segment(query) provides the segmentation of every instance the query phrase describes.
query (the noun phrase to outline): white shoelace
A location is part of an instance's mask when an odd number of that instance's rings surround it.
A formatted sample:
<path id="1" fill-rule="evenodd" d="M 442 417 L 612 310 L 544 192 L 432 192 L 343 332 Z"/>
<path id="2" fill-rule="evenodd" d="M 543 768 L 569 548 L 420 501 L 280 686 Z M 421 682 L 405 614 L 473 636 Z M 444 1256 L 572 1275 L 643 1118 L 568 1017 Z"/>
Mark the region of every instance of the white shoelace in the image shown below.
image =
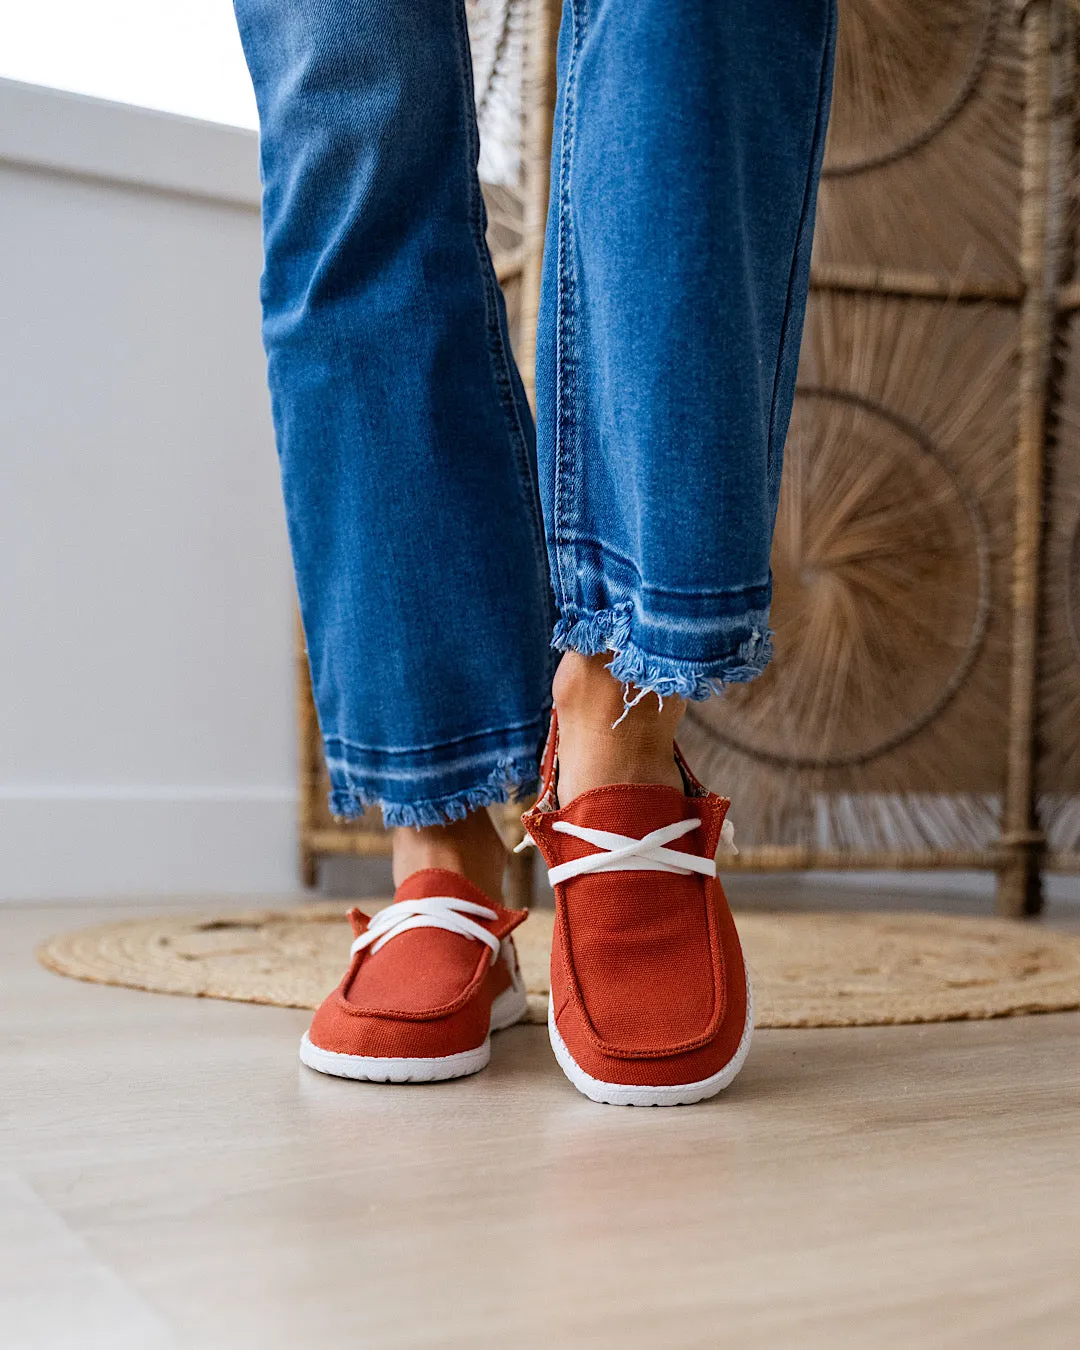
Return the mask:
<path id="1" fill-rule="evenodd" d="M 498 958 L 501 940 L 468 915 L 494 920 L 498 917 L 496 911 L 470 901 L 451 896 L 434 896 L 420 899 L 395 902 L 380 911 L 371 918 L 368 928 L 352 944 L 351 951 L 353 955 L 369 947 L 374 954 L 387 942 L 407 930 L 425 927 L 440 928 L 487 944 L 491 951 L 491 964 Z"/>
<path id="2" fill-rule="evenodd" d="M 586 873 L 610 871 L 649 870 L 688 876 L 695 872 L 712 877 L 716 876 L 716 860 L 664 847 L 700 826 L 702 821 L 694 817 L 659 828 L 640 838 L 575 825 L 565 821 L 554 822 L 552 829 L 595 845 L 600 851 L 559 865 L 547 871 L 551 886 Z M 737 853 L 732 823 L 725 819 L 720 838 L 730 851 Z M 536 842 L 527 834 L 514 851 L 519 852 Z"/>

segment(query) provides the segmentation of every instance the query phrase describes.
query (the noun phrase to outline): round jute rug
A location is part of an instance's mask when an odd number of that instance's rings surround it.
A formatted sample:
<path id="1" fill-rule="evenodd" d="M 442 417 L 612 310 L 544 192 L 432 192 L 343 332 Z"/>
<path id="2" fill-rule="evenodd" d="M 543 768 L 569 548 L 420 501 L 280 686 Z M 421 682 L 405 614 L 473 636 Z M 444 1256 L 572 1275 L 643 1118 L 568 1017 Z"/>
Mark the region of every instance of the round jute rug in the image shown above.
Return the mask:
<path id="1" fill-rule="evenodd" d="M 1080 937 L 1001 920 L 948 917 L 929 913 L 809 914 L 740 913 L 738 921 L 754 983 L 756 1024 L 762 1027 L 852 1026 L 971 1019 L 1080 1008 Z M 153 916 L 102 925 L 55 936 L 38 948 L 39 961 L 57 973 L 81 979 L 154 991 L 312 1009 L 340 981 L 352 936 L 340 903 L 321 903 L 286 910 L 207 915 Z M 553 912 L 537 909 L 515 935 L 529 993 L 531 1021 L 545 1021 Z M 378 901 L 362 906 L 373 913 Z"/>

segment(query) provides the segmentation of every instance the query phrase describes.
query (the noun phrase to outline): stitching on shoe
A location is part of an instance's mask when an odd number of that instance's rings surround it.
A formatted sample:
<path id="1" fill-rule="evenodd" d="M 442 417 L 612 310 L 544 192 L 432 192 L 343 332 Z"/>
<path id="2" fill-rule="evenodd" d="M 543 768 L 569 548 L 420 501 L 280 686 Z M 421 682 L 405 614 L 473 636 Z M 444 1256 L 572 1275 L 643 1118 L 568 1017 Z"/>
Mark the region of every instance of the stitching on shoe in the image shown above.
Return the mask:
<path id="1" fill-rule="evenodd" d="M 693 1038 L 661 1048 L 642 1050 L 616 1046 L 602 1038 L 592 1019 L 578 980 L 565 910 L 565 900 L 557 894 L 563 887 L 556 887 L 558 925 L 561 935 L 569 992 L 563 1010 L 571 1002 L 581 1017 L 584 1031 L 594 1047 L 606 1056 L 622 1060 L 659 1059 L 669 1058 L 703 1048 L 716 1039 L 727 1003 L 725 974 L 715 906 L 707 888 L 708 882 L 703 878 L 703 894 L 709 938 L 713 987 L 713 1010 L 703 1031 Z"/>

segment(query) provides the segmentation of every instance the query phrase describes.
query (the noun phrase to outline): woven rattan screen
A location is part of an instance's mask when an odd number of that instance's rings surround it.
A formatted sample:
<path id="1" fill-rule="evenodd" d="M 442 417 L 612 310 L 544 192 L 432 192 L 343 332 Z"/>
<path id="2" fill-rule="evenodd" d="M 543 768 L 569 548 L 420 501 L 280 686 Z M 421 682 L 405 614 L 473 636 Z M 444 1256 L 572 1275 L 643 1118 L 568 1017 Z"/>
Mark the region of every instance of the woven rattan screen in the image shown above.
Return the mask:
<path id="1" fill-rule="evenodd" d="M 763 680 L 690 712 L 691 737 L 717 783 L 737 801 L 746 867 L 986 867 L 1000 871 L 1000 907 L 1014 913 L 1037 908 L 1045 845 L 1039 822 L 1050 828 L 1056 865 L 1080 864 L 1080 643 L 1076 639 L 1080 378 L 1069 344 L 1076 125 L 1074 16 L 1064 0 L 1017 5 L 1001 0 L 843 0 L 832 122 L 820 195 L 812 290 L 774 550 L 776 661 Z"/>

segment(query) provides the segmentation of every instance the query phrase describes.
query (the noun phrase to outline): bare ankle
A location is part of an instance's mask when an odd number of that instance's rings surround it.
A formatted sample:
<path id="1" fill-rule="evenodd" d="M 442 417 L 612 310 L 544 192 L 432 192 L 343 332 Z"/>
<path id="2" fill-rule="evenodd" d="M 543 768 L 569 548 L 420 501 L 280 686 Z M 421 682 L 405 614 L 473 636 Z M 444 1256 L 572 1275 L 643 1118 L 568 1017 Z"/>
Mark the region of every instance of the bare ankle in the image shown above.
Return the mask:
<path id="1" fill-rule="evenodd" d="M 470 813 L 464 820 L 450 822 L 445 825 L 419 828 L 403 827 L 395 828 L 393 843 L 393 878 L 396 887 L 412 873 L 425 868 L 440 868 L 460 873 L 493 899 L 500 899 L 507 854 L 501 838 L 485 810 Z"/>
<path id="2" fill-rule="evenodd" d="M 678 698 L 665 699 L 663 705 L 651 694 L 629 708 L 625 706 L 622 686 L 607 669 L 611 654 L 587 657 L 571 652 L 562 657 L 552 689 L 559 717 L 559 800 L 564 806 L 583 791 L 610 783 L 625 782 L 668 785 L 682 789 L 682 777 L 674 758 L 674 736 L 686 704 Z"/>

